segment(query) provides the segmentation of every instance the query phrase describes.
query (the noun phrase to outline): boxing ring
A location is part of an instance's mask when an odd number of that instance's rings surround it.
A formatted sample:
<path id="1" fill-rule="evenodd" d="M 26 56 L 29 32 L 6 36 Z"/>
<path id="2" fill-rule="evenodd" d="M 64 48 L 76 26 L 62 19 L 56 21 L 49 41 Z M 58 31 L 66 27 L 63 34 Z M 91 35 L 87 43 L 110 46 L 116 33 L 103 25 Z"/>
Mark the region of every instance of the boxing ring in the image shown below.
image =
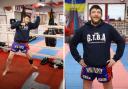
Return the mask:
<path id="1" fill-rule="evenodd" d="M 11 33 L 14 37 L 15 32 L 9 31 L 5 31 L 7 32 L 0 31 L 0 35 L 3 34 L 5 34 L 7 37 L 7 41 L 5 41 L 5 42 L 7 46 L 5 47 L 1 47 L 0 45 L 0 48 L 8 50 L 10 50 L 9 45 L 13 43 L 9 41 L 9 36 Z M 38 34 L 30 33 L 31 36 L 35 36 L 38 37 L 39 36 L 46 37 L 57 38 L 62 39 L 65 37 L 62 35 L 58 35 L 60 34 L 54 35 L 50 35 L 42 34 Z M 37 46 L 30 44 L 28 45 L 32 46 L 36 46 L 34 47 L 41 48 L 45 48 L 55 50 L 63 50 L 63 46 L 61 47 L 56 47 L 42 46 Z M 40 54 L 35 52 L 32 52 L 32 55 L 42 56 L 49 57 L 58 58 L 62 58 L 64 57 L 52 56 L 44 54 Z M 47 25 L 44 27 L 51 28 L 55 28 L 64 29 L 64 27 L 62 26 L 54 26 L 50 25 L 52 26 Z M 10 25 L 5 24 L 1 24 L 1 25 L 6 27 L 7 25 L 8 30 L 11 30 Z"/>

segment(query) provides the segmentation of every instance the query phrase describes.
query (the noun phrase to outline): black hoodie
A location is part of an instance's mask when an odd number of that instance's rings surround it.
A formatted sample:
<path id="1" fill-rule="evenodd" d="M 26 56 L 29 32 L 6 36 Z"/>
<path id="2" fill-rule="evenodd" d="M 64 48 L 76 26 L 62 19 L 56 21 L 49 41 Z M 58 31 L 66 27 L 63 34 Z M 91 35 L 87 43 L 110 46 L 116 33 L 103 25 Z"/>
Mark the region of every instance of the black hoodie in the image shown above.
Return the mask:
<path id="1" fill-rule="evenodd" d="M 40 18 L 41 17 L 37 16 L 35 22 L 33 23 L 29 22 L 31 23 L 28 23 L 25 27 L 21 28 L 21 21 L 18 21 L 12 24 L 11 25 L 11 29 L 15 29 L 16 27 L 16 33 L 15 34 L 14 41 L 18 42 L 25 41 L 23 42 L 28 42 L 29 40 L 29 34 L 31 29 L 34 29 L 38 27 L 40 23 Z"/>
<path id="2" fill-rule="evenodd" d="M 72 39 L 71 38 L 70 46 L 70 50 L 72 55 L 77 62 L 79 62 L 82 58 L 78 52 L 77 47 L 78 44 L 81 43 L 83 44 L 83 48 L 84 52 L 83 54 L 83 58 L 86 64 L 90 66 L 103 66 L 107 65 L 107 60 L 111 59 L 110 58 L 110 50 L 111 42 L 113 41 L 117 44 L 117 48 L 116 53 L 113 58 L 116 61 L 120 59 L 124 51 L 125 45 L 124 39 L 120 36 L 120 35 L 115 29 L 115 28 L 108 24 L 102 21 L 101 22 L 99 25 L 95 26 L 92 25 L 90 21 L 88 22 L 84 25 L 84 26 L 77 30 L 76 31 Z"/>

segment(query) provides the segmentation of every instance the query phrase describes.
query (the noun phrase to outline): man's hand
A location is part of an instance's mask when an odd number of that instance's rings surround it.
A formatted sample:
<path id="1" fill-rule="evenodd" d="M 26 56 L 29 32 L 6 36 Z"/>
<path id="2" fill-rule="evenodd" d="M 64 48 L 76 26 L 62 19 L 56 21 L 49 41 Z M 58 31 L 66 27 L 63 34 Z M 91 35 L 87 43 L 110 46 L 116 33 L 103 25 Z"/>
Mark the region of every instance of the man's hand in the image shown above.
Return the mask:
<path id="1" fill-rule="evenodd" d="M 86 67 L 87 66 L 82 58 L 79 63 L 82 67 Z"/>
<path id="2" fill-rule="evenodd" d="M 108 65 L 106 66 L 111 67 L 117 62 L 115 60 L 111 59 L 107 61 Z"/>

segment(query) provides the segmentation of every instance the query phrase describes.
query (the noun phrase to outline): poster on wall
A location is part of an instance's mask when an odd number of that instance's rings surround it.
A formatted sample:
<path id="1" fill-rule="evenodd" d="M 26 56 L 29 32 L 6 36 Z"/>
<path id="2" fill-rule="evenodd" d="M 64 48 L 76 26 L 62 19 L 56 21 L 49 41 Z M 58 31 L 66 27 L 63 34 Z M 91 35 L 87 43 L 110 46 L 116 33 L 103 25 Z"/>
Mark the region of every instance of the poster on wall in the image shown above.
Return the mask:
<path id="1" fill-rule="evenodd" d="M 60 25 L 64 25 L 65 20 L 65 16 L 63 14 L 59 14 L 59 23 Z"/>

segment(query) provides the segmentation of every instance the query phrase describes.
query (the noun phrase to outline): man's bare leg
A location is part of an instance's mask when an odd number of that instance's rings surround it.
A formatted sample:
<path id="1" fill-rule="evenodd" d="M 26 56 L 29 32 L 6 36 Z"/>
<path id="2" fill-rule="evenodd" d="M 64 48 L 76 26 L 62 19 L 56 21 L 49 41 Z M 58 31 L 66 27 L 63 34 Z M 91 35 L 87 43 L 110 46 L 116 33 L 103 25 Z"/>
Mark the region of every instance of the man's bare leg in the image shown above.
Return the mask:
<path id="1" fill-rule="evenodd" d="M 113 89 L 112 80 L 108 81 L 110 82 L 104 83 L 103 84 L 104 89 Z"/>
<path id="2" fill-rule="evenodd" d="M 32 65 L 32 68 L 37 69 L 39 68 L 33 64 L 33 60 L 31 54 L 31 52 L 29 50 L 26 54 L 26 55 L 28 58 L 29 63 Z"/>
<path id="3" fill-rule="evenodd" d="M 91 89 L 92 87 L 92 85 L 93 81 L 85 80 L 83 80 L 83 89 Z"/>
<path id="4" fill-rule="evenodd" d="M 7 59 L 6 66 L 5 64 L 5 69 L 2 75 L 5 76 L 9 70 L 9 67 L 15 54 L 15 52 L 10 51 L 9 55 Z"/>

